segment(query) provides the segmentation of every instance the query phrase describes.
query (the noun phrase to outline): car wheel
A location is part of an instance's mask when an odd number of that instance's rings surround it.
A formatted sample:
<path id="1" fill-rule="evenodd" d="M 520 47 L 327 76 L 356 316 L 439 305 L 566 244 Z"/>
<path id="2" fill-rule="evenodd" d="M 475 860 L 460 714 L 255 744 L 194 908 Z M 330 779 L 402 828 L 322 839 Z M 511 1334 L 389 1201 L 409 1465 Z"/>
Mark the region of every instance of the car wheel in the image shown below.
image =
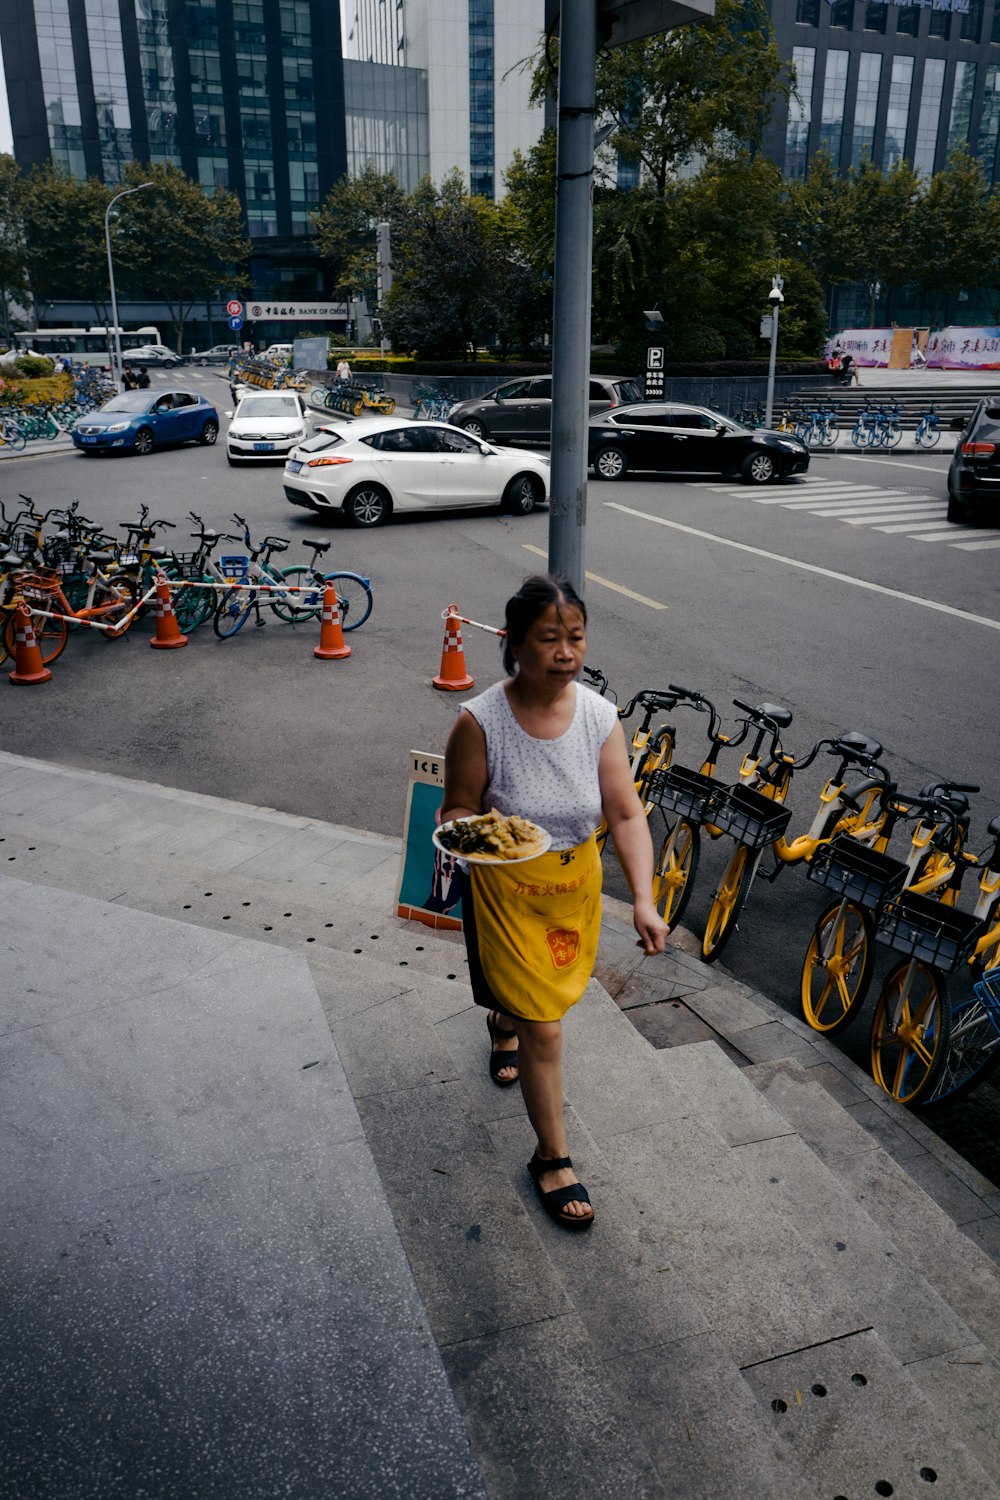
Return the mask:
<path id="1" fill-rule="evenodd" d="M 363 528 L 373 528 L 385 522 L 391 511 L 391 500 L 386 491 L 377 485 L 362 485 L 350 493 L 344 501 L 344 512 L 350 522 L 355 526 Z"/>
<path id="2" fill-rule="evenodd" d="M 173 369 L 177 363 L 177 360 L 165 359 L 162 363 L 162 367 L 166 369 Z"/>
<path id="3" fill-rule="evenodd" d="M 205 359 L 199 359 L 198 363 L 200 367 L 204 368 L 208 365 L 208 361 Z"/>
<path id="4" fill-rule="evenodd" d="M 966 524 L 969 520 L 969 510 L 967 505 L 957 498 L 949 494 L 947 506 L 947 520 L 952 523 L 959 524 Z"/>
<path id="5" fill-rule="evenodd" d="M 760 484 L 765 484 L 771 481 L 775 475 L 775 466 L 774 461 L 768 453 L 759 451 L 750 455 L 745 461 L 741 470 L 744 480 L 749 483 Z"/>
<path id="6" fill-rule="evenodd" d="M 521 474 L 512 479 L 505 490 L 502 504 L 505 510 L 517 515 L 529 515 L 544 498 L 544 486 L 537 476 L 530 474 Z"/>
<path id="7" fill-rule="evenodd" d="M 606 447 L 598 450 L 593 461 L 593 467 L 595 472 L 601 479 L 616 480 L 621 478 L 627 473 L 628 467 L 627 459 L 622 451 L 613 447 Z"/>
<path id="8" fill-rule="evenodd" d="M 149 429 L 141 428 L 136 434 L 134 442 L 134 452 L 141 456 L 146 456 L 153 450 L 154 444 L 154 439 L 153 434 Z"/>
<path id="9" fill-rule="evenodd" d="M 214 445 L 217 439 L 219 430 L 218 425 L 214 420 L 209 419 L 205 423 L 199 438 L 199 441 L 204 445 L 209 446 Z"/>
<path id="10" fill-rule="evenodd" d="M 478 419 L 467 419 L 460 423 L 461 428 L 472 437 L 481 440 L 488 440 L 488 434 L 483 424 Z"/>

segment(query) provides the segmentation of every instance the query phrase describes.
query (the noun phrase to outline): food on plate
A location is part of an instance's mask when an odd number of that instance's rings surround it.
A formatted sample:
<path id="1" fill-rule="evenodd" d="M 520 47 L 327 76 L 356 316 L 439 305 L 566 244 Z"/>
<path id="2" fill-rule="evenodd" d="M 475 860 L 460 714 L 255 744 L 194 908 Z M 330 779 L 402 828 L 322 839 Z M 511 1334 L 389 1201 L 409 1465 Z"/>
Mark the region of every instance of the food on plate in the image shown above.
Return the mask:
<path id="1" fill-rule="evenodd" d="M 438 830 L 438 841 L 452 853 L 467 857 L 487 857 L 491 859 L 522 860 L 531 857 L 533 851 L 542 852 L 548 845 L 548 836 L 537 824 L 517 815 L 506 816 L 492 808 L 488 813 L 474 817 L 459 819 Z"/>

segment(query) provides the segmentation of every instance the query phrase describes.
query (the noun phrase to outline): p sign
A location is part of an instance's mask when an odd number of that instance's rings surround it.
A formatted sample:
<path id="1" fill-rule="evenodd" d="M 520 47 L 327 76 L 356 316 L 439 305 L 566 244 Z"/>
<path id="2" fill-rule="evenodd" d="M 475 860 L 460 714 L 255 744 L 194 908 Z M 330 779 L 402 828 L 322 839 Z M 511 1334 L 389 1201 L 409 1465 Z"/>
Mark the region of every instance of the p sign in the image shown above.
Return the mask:
<path id="1" fill-rule="evenodd" d="M 227 302 L 227 312 L 230 318 L 236 318 L 241 316 L 243 311 L 243 303 L 237 299 L 232 299 Z"/>

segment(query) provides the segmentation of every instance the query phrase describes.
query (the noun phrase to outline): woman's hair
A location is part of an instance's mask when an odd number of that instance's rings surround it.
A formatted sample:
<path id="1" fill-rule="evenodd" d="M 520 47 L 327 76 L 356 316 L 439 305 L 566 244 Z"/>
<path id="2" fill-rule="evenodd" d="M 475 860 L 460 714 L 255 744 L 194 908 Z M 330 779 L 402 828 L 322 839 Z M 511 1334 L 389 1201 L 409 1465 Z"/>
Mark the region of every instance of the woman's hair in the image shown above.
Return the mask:
<path id="1" fill-rule="evenodd" d="M 525 579 L 516 594 L 507 601 L 505 613 L 506 633 L 503 643 L 503 665 L 508 674 L 513 674 L 515 667 L 513 649 L 524 641 L 531 626 L 540 615 L 554 603 L 559 613 L 566 605 L 579 611 L 585 624 L 587 620 L 586 606 L 568 579 L 562 575 L 532 575 Z"/>

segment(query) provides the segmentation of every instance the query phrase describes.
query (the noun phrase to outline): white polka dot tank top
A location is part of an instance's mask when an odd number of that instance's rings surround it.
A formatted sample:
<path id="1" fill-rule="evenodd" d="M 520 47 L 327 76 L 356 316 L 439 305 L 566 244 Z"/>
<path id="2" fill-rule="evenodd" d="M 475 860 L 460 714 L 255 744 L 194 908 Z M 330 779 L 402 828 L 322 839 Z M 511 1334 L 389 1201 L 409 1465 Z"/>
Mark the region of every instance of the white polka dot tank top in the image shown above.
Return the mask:
<path id="1" fill-rule="evenodd" d="M 571 727 L 556 739 L 539 739 L 528 734 L 516 720 L 502 682 L 462 704 L 478 722 L 486 735 L 489 781 L 484 797 L 484 807 L 529 818 L 551 833 L 553 849 L 568 849 L 588 839 L 602 820 L 602 810 L 598 771 L 600 752 L 617 719 L 615 706 L 585 686 L 575 683 L 576 705 Z"/>

